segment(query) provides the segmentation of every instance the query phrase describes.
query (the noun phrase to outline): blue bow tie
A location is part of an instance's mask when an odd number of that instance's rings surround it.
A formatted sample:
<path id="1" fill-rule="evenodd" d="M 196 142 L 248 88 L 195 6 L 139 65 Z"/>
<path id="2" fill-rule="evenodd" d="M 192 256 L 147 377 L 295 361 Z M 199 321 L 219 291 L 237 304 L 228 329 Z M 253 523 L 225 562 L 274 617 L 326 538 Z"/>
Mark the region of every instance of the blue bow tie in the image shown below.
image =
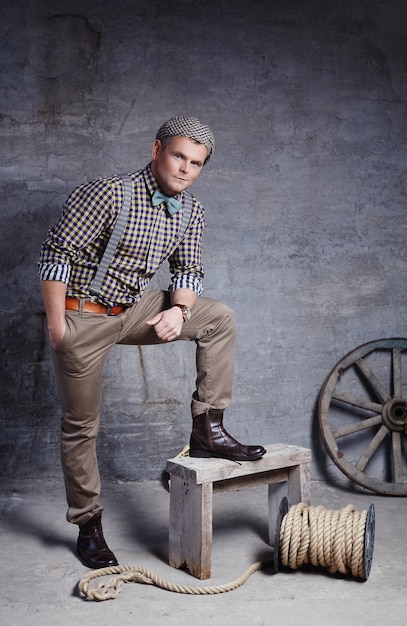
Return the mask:
<path id="1" fill-rule="evenodd" d="M 172 215 L 176 213 L 180 210 L 182 203 L 174 198 L 168 196 L 164 194 L 160 191 L 156 190 L 152 197 L 152 203 L 154 207 L 164 202 L 166 204 L 168 212 Z"/>

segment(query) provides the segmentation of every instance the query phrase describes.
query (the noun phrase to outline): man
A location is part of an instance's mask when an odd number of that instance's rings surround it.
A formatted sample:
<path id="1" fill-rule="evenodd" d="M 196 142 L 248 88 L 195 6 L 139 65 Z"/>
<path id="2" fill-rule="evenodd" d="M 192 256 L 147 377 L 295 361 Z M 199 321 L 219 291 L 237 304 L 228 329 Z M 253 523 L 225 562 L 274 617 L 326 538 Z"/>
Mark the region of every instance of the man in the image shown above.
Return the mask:
<path id="1" fill-rule="evenodd" d="M 86 566 L 96 568 L 116 565 L 118 561 L 105 542 L 101 522 L 100 481 L 96 451 L 96 439 L 100 420 L 102 368 L 109 349 L 115 344 L 143 345 L 164 343 L 175 340 L 196 341 L 197 380 L 191 407 L 193 421 L 189 455 L 196 457 L 219 457 L 234 460 L 257 460 L 265 453 L 264 447 L 240 445 L 223 427 L 223 411 L 230 404 L 234 369 L 234 347 L 235 325 L 233 312 L 226 306 L 212 299 L 201 297 L 203 272 L 201 260 L 201 239 L 204 226 L 204 209 L 196 199 L 186 192 L 213 154 L 214 138 L 210 128 L 193 117 L 173 117 L 161 126 L 152 147 L 152 160 L 144 169 L 131 174 L 131 203 L 125 227 L 97 294 L 92 296 L 92 282 L 115 224 L 125 194 L 123 182 L 118 175 L 86 183 L 73 191 L 66 201 L 61 217 L 43 244 L 39 266 L 42 294 L 62 405 L 62 460 L 68 505 L 67 520 L 79 526 L 77 554 Z M 147 290 L 148 282 L 166 259 L 170 262 L 171 282 L 168 292 Z M 183 232 L 183 219 L 188 213 L 188 201 L 191 213 Z"/>

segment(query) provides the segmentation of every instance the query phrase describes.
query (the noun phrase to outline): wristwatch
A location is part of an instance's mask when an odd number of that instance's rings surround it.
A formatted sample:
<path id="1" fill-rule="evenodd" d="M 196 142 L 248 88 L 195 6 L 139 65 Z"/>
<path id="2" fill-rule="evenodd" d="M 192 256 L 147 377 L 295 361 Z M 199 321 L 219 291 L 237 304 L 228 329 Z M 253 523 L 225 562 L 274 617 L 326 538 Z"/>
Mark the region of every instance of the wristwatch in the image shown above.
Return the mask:
<path id="1" fill-rule="evenodd" d="M 190 308 L 185 305 L 181 304 L 174 304 L 173 306 L 179 307 L 181 309 L 182 313 L 183 321 L 185 322 L 191 319 L 191 312 Z"/>

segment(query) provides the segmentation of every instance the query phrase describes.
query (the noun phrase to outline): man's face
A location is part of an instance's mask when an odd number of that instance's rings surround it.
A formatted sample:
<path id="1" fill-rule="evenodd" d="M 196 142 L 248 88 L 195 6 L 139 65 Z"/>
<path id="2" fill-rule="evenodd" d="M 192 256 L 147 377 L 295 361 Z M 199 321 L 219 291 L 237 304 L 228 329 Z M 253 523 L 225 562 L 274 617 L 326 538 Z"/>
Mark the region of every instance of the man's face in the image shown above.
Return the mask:
<path id="1" fill-rule="evenodd" d="M 164 144 L 159 140 L 155 140 L 152 151 L 152 171 L 162 191 L 167 195 L 172 196 L 178 194 L 188 188 L 195 181 L 202 169 L 204 162 L 208 155 L 207 148 L 202 144 L 197 143 L 189 138 L 176 136 L 168 139 Z"/>

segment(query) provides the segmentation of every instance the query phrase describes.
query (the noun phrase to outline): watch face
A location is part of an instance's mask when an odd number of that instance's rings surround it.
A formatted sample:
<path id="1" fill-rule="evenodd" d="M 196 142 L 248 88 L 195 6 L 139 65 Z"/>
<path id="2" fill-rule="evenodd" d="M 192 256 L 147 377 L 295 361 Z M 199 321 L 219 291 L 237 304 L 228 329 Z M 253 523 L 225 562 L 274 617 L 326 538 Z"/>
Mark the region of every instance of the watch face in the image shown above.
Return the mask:
<path id="1" fill-rule="evenodd" d="M 181 309 L 182 313 L 182 317 L 184 322 L 190 320 L 191 318 L 191 310 L 186 305 L 178 304 L 173 305 Z"/>
<path id="2" fill-rule="evenodd" d="M 187 321 L 191 319 L 191 312 L 189 308 L 185 306 L 184 306 L 182 310 L 183 316 L 184 321 Z"/>

